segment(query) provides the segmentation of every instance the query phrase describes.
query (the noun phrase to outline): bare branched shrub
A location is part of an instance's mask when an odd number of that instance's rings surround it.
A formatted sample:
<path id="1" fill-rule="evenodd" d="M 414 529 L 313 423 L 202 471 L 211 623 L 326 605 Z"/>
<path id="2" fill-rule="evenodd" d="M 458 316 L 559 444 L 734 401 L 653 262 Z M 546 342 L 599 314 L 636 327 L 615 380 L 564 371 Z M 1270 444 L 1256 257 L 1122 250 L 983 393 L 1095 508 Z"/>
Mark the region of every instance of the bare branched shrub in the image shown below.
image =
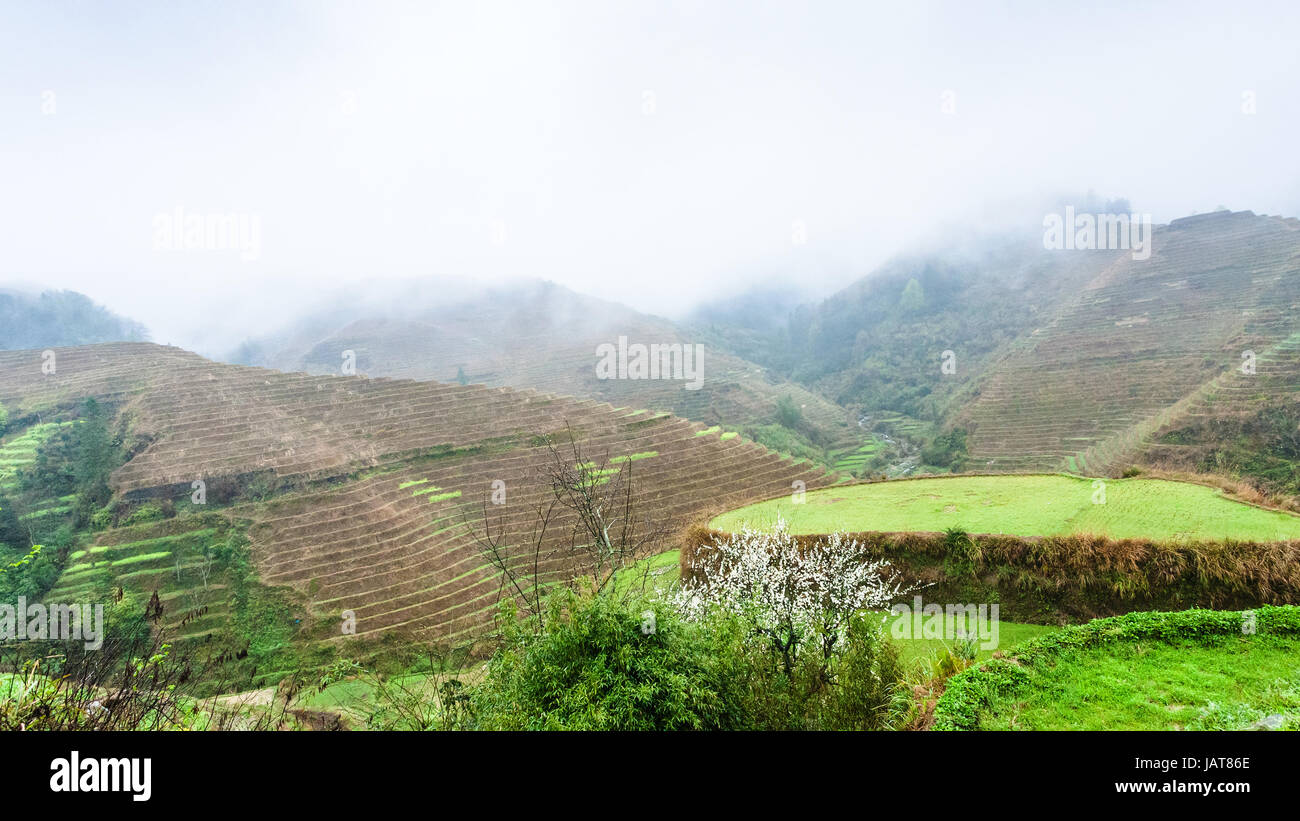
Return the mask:
<path id="1" fill-rule="evenodd" d="M 0 732 L 34 730 L 105 730 L 110 731 L 194 729 L 277 729 L 294 726 L 296 722 L 274 703 L 252 705 L 217 696 L 201 696 L 199 692 L 228 692 L 235 689 L 235 682 L 223 679 L 221 659 L 205 644 L 172 645 L 157 631 L 141 637 L 106 639 L 98 650 L 88 650 L 79 644 L 45 641 L 12 642 L 0 645 Z"/>
<path id="2" fill-rule="evenodd" d="M 539 478 L 551 490 L 546 500 L 536 504 L 528 534 L 509 534 L 504 511 L 493 516 L 490 504 L 483 502 L 482 530 L 470 526 L 481 554 L 501 576 L 501 593 L 513 596 L 524 613 L 543 620 L 547 581 L 557 573 L 564 573 L 573 579 L 583 579 L 598 593 L 609 593 L 624 599 L 646 589 L 649 567 L 634 568 L 638 560 L 662 551 L 668 534 L 664 526 L 640 510 L 632 481 L 632 460 L 612 461 L 607 454 L 594 458 L 585 452 L 571 428 L 567 427 L 560 444 L 548 439 Z"/>
<path id="3" fill-rule="evenodd" d="M 468 727 L 472 718 L 469 687 L 462 679 L 462 655 L 431 651 L 421 657 L 416 666 L 400 675 L 388 675 L 351 660 L 341 660 L 332 665 L 315 683 L 316 692 L 323 693 L 336 683 L 347 681 L 359 683 L 367 692 L 367 698 L 338 705 L 343 712 L 355 716 L 368 729 L 394 731 L 456 730 Z"/>

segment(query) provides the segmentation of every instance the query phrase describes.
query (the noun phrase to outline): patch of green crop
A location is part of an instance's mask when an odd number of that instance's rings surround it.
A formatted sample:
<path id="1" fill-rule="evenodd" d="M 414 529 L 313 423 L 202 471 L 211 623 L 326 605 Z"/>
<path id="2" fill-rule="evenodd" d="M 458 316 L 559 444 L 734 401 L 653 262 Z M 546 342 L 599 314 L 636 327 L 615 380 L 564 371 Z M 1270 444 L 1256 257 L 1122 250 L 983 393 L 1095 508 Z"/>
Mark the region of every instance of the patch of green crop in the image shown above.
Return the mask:
<path id="1" fill-rule="evenodd" d="M 610 463 L 617 464 L 631 462 L 658 456 L 658 451 L 648 451 L 644 452 L 640 452 L 624 456 L 620 456 L 610 459 Z"/>
<path id="2" fill-rule="evenodd" d="M 885 614 L 882 618 L 882 628 L 885 635 L 900 649 L 900 660 L 909 665 L 921 665 L 954 646 L 955 640 L 951 638 L 931 638 L 909 635 L 910 631 L 900 631 L 905 637 L 898 637 L 893 629 L 896 622 L 905 627 L 904 622 L 913 617 L 909 614 Z M 1057 627 L 1046 625 L 1016 623 L 998 620 L 996 646 L 977 646 L 976 660 L 981 661 L 991 657 L 994 652 L 1008 650 L 1030 639 L 1055 631 Z M 948 614 L 945 618 L 945 635 L 954 638 L 957 634 L 956 617 Z M 993 644 L 991 639 L 982 643 Z"/>
<path id="3" fill-rule="evenodd" d="M 662 594 L 667 592 L 680 578 L 680 550 L 672 550 L 639 560 L 617 572 L 611 584 L 614 595 L 620 597 L 641 592 Z"/>
<path id="4" fill-rule="evenodd" d="M 1281 715 L 1284 726 L 1300 727 L 1300 608 L 1293 606 L 1264 606 L 1248 611 L 1194 609 L 1174 612 L 1139 611 L 1065 627 L 1025 642 L 1006 657 L 987 660 L 950 678 L 934 712 L 934 729 L 1240 729 L 1266 715 Z"/>
<path id="5" fill-rule="evenodd" d="M 458 490 L 429 496 L 426 499 L 431 503 L 460 497 L 463 493 Z"/>
<path id="6" fill-rule="evenodd" d="M 114 568 L 172 557 L 170 550 L 150 553 L 140 554 L 119 559 L 113 561 L 112 565 Z"/>
<path id="7" fill-rule="evenodd" d="M 711 526 L 732 532 L 746 526 L 770 528 L 780 516 L 797 535 L 841 531 L 942 531 L 956 527 L 968 532 L 1039 536 L 1091 533 L 1116 538 L 1148 538 L 1164 540 L 1223 539 L 1270 541 L 1300 538 L 1300 515 L 1258 508 L 1227 498 L 1217 489 L 1189 483 L 1139 478 L 1100 481 L 1062 475 L 1007 475 L 899 480 L 810 491 L 800 505 L 790 495 L 731 511 L 714 519 Z"/>

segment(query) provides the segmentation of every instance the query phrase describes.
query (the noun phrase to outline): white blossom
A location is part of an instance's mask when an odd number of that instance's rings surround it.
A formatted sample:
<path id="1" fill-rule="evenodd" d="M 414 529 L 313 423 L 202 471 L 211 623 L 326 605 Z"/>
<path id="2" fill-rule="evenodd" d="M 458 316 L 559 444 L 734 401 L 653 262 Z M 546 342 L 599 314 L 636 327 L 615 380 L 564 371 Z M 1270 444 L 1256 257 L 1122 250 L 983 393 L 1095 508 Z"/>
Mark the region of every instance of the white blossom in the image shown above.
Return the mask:
<path id="1" fill-rule="evenodd" d="M 864 610 L 883 610 L 911 588 L 904 588 L 886 560 L 872 559 L 862 544 L 839 533 L 832 534 L 822 543 L 805 549 L 800 547 L 785 521 L 779 519 L 774 529 L 761 532 L 748 527 L 700 553 L 704 571 L 695 580 L 684 582 L 671 601 L 686 620 L 701 620 L 715 607 L 734 614 L 749 623 L 755 633 L 768 637 L 781 649 L 797 652 L 797 646 L 815 634 L 832 641 L 840 637 L 853 616 Z"/>

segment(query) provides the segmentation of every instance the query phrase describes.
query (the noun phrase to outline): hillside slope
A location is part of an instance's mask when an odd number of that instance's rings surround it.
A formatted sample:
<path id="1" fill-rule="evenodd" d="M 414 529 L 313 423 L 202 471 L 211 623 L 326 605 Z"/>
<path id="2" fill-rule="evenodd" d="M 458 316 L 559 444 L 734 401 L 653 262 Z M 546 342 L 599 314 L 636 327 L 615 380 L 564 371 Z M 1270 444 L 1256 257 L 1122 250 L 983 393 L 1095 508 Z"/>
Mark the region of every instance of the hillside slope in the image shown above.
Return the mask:
<path id="1" fill-rule="evenodd" d="M 1114 251 L 1055 253 L 1044 250 L 1039 239 L 999 236 L 954 243 L 952 247 L 901 256 L 819 303 L 794 307 L 782 327 L 729 324 L 725 315 L 700 322 L 727 346 L 743 346 L 773 371 L 839 403 L 890 444 L 896 461 L 890 472 L 905 475 L 914 471 L 963 469 L 963 452 L 959 439 L 943 447 L 925 447 L 944 433 L 986 373 L 1013 342 L 1046 320 L 1117 257 Z"/>
<path id="2" fill-rule="evenodd" d="M 1253 382 L 1236 380 L 1244 351 L 1275 354 L 1285 361 L 1286 340 L 1300 329 L 1300 221 L 1225 211 L 1172 221 L 1168 226 L 1157 226 L 1150 260 L 1120 254 L 1045 322 L 1008 344 L 980 380 L 974 400 L 954 414 L 954 423 L 967 428 L 971 467 L 983 470 L 1063 469 L 1095 474 L 1112 470 L 1134 459 L 1159 429 L 1201 412 L 1205 397 L 1265 398 L 1276 390 L 1292 390 L 1286 379 L 1269 381 L 1274 354 L 1266 355 L 1263 374 Z"/>
<path id="3" fill-rule="evenodd" d="M 1300 373 L 1300 333 L 1294 333 L 1284 339 L 1253 351 L 1256 355 L 1254 373 L 1238 365 L 1201 388 L 1173 411 L 1160 416 L 1157 425 L 1149 426 L 1135 452 L 1135 462 L 1169 470 L 1227 474 L 1246 479 L 1268 493 L 1300 495 Z"/>
<path id="4" fill-rule="evenodd" d="M 496 387 L 530 388 L 553 394 L 590 398 L 620 406 L 666 411 L 700 422 L 734 427 L 773 423 L 777 417 L 777 402 L 787 394 L 802 411 L 804 433 L 820 447 L 853 445 L 861 439 L 847 411 L 815 392 L 772 376 L 766 369 L 718 348 L 667 320 L 639 313 L 620 305 L 580 295 L 551 283 L 535 283 L 440 307 L 394 310 L 382 318 L 360 317 L 325 335 L 298 334 L 283 342 L 249 346 L 245 362 L 284 370 L 323 374 L 339 374 L 345 351 L 354 352 L 357 372 L 379 377 L 473 383 Z M 624 336 L 630 344 L 704 344 L 701 385 L 689 390 L 684 379 L 600 379 L 596 371 L 598 345 L 615 344 Z"/>
<path id="5" fill-rule="evenodd" d="M 1300 380 L 1300 330 L 1300 221 L 1222 210 L 1155 226 L 1152 257 L 1136 261 L 1128 251 L 1051 251 L 1040 240 L 992 238 L 898 258 L 817 305 L 798 306 L 778 327 L 722 316 L 701 325 L 726 347 L 740 348 L 776 373 L 835 401 L 903 449 L 892 472 L 1061 470 L 1102 474 L 1134 463 L 1244 476 L 1270 487 L 1299 493 L 1300 417 L 1294 402 Z M 1243 354 L 1255 353 L 1256 373 L 1242 373 Z"/>
<path id="6" fill-rule="evenodd" d="M 189 520 L 220 510 L 229 522 L 247 528 L 260 577 L 267 584 L 292 586 L 309 599 L 311 614 L 336 625 L 343 611 L 355 612 L 359 636 L 399 629 L 437 638 L 475 634 L 488 626 L 502 580 L 475 547 L 494 482 L 503 482 L 507 498 L 491 513 L 510 543 L 527 542 L 539 504 L 553 493 L 540 471 L 551 454 L 544 444 L 572 429 L 586 458 L 627 468 L 640 511 L 663 526 L 678 527 L 711 511 L 790 492 L 796 479 L 812 488 L 829 484 L 832 477 L 732 435 L 665 414 L 517 390 L 403 380 L 297 374 L 215 363 L 178 349 L 140 343 L 58 349 L 56 373 L 42 373 L 40 351 L 0 351 L 0 397 L 15 419 L 35 418 L 94 396 L 127 417 L 143 448 L 111 475 L 116 498 L 189 500 L 193 481 L 203 480 L 216 497 L 218 487 L 235 486 L 230 504 L 179 517 L 157 533 L 101 534 L 58 589 L 75 592 L 112 568 L 93 557 L 118 556 L 157 591 L 180 595 L 165 585 L 174 558 L 180 578 L 181 559 L 161 542 L 212 529 L 206 520 Z M 548 533 L 548 547 L 558 546 L 576 522 L 557 514 Z M 549 579 L 562 578 L 572 570 L 562 560 L 543 569 Z M 215 613 L 201 610 L 208 630 Z"/>

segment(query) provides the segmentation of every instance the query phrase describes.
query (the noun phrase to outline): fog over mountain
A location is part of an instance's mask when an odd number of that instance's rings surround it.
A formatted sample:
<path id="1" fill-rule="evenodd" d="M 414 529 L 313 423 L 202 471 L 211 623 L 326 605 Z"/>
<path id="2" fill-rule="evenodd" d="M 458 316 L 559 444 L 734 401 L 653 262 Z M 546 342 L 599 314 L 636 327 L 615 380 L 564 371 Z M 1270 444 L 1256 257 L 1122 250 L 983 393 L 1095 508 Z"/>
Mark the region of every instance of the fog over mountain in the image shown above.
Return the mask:
<path id="1" fill-rule="evenodd" d="M 28 292 L 0 288 L 0 350 L 30 349 L 80 345 L 116 341 L 140 341 L 148 339 L 148 332 L 140 323 L 116 315 L 79 293 L 63 291 Z"/>
<path id="2" fill-rule="evenodd" d="M 1300 212 L 1298 9 L 1282 2 L 1236 6 L 1225 24 L 1219 4 L 1106 4 L 1048 11 L 1034 4 L 656 3 L 478 3 L 470 4 L 285 2 L 221 14 L 190 5 L 41 3 L 0 8 L 0 109 L 3 113 L 0 280 L 75 290 L 148 326 L 156 339 L 215 355 L 289 324 L 337 298 L 366 300 L 376 278 L 476 285 L 537 277 L 673 319 L 766 281 L 796 283 L 812 298 L 828 295 L 902 252 L 1013 224 L 1027 235 L 1041 231 L 1044 203 L 1064 192 L 1095 190 L 1101 199 L 1123 197 L 1159 222 L 1220 207 L 1289 216 Z M 187 242 L 188 219 L 227 218 L 216 241 Z"/>

